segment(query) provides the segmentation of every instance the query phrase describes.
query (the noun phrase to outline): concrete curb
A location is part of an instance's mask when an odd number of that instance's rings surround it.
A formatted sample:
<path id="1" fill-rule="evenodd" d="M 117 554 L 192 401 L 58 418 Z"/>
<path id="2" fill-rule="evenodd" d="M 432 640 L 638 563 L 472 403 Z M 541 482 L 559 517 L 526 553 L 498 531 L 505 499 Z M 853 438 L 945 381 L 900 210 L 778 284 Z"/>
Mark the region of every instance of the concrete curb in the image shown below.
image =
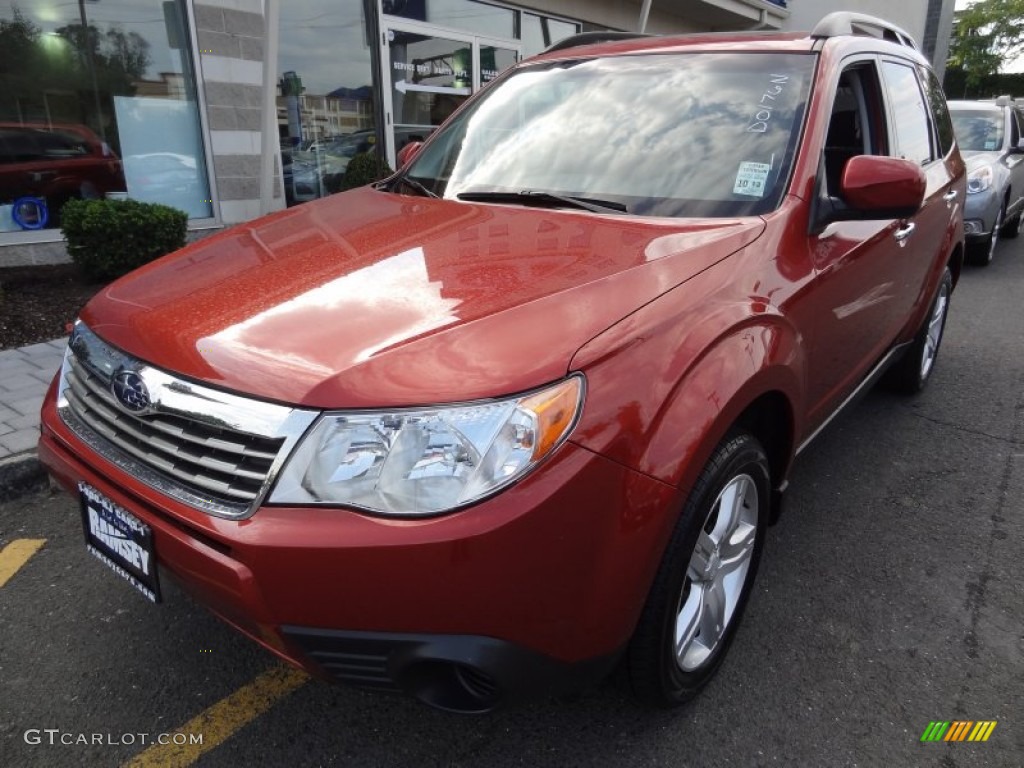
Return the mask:
<path id="1" fill-rule="evenodd" d="M 47 476 L 34 451 L 27 451 L 0 460 L 0 502 L 10 501 L 37 490 L 45 488 L 47 484 Z"/>

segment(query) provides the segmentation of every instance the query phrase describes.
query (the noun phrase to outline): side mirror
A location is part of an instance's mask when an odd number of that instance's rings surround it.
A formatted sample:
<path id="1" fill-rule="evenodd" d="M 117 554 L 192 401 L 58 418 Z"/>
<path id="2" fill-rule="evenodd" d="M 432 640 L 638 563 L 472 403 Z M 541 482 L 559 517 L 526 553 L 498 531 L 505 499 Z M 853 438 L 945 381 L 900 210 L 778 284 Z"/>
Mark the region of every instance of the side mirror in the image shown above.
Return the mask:
<path id="1" fill-rule="evenodd" d="M 399 170 L 403 168 L 416 156 L 424 143 L 420 141 L 414 141 L 405 145 L 398 153 L 396 158 L 396 162 Z"/>
<path id="2" fill-rule="evenodd" d="M 853 215 L 841 218 L 885 219 L 890 218 L 905 218 L 917 212 L 923 203 L 927 184 L 925 175 L 920 166 L 910 161 L 884 156 L 860 155 L 850 159 L 844 168 L 840 184 L 840 194 Z"/>

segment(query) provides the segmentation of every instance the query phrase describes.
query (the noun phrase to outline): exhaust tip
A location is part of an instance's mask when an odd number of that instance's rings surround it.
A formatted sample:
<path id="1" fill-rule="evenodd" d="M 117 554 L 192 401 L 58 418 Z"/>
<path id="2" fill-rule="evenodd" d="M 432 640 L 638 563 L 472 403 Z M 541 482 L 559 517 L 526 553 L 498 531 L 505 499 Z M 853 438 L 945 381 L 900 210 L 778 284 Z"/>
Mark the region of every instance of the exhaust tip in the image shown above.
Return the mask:
<path id="1" fill-rule="evenodd" d="M 447 711 L 465 714 L 483 714 L 493 710 L 500 704 L 502 691 L 497 681 L 489 674 L 478 668 L 465 664 L 443 661 L 423 661 L 411 665 L 404 670 L 400 682 L 403 688 L 428 705 Z"/>

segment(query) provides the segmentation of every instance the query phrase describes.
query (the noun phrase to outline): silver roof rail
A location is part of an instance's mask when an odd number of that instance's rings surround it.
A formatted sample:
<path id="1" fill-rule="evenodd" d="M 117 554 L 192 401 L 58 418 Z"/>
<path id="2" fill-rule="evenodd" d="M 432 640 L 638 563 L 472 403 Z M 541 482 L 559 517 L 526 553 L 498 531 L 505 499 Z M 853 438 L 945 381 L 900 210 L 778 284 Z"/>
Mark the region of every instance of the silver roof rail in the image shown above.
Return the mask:
<path id="1" fill-rule="evenodd" d="M 846 35 L 862 35 L 880 38 L 917 50 L 918 46 L 912 35 L 902 28 L 880 18 L 860 13 L 842 11 L 830 13 L 820 20 L 811 33 L 812 38 L 828 38 Z"/>

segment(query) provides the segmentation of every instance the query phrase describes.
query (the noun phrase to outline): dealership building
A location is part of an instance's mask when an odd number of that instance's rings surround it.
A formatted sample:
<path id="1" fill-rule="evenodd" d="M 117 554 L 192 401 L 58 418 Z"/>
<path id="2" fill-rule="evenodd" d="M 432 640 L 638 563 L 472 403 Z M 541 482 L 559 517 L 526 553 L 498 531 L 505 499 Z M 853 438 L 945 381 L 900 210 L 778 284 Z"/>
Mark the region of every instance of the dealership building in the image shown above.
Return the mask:
<path id="1" fill-rule="evenodd" d="M 63 202 L 76 197 L 129 198 L 172 205 L 188 212 L 190 231 L 201 234 L 343 190 L 349 160 L 374 149 L 394 167 L 396 153 L 408 142 L 424 138 L 469 96 L 510 65 L 576 33 L 606 30 L 644 31 L 657 34 L 707 31 L 807 29 L 830 10 L 856 10 L 885 16 L 910 32 L 934 62 L 945 61 L 954 0 L 908 0 L 895 8 L 891 2 L 812 0 L 532 0 L 522 3 L 461 0 L 131 0 L 0 0 L 0 266 L 52 263 L 67 260 L 59 228 Z"/>

